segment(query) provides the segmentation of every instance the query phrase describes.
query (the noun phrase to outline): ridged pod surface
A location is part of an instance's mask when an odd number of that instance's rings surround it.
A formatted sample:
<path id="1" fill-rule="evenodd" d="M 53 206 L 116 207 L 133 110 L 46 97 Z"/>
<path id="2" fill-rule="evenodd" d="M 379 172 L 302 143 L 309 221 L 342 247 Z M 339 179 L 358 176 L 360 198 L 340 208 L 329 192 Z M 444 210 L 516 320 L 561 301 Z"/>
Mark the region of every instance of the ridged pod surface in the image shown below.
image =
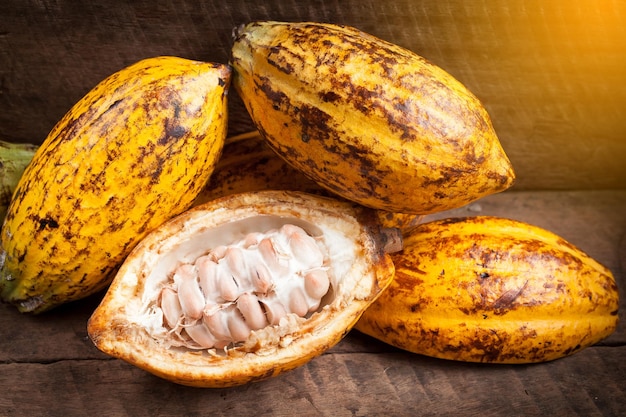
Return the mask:
<path id="1" fill-rule="evenodd" d="M 100 350 L 163 378 L 179 384 L 202 387 L 229 387 L 270 378 L 308 362 L 334 345 L 350 330 L 363 311 L 392 281 L 394 268 L 387 251 L 389 246 L 373 212 L 359 205 L 299 192 L 277 191 L 260 191 L 227 196 L 190 209 L 158 228 L 138 244 L 123 264 L 101 303 L 89 320 L 88 331 L 93 342 Z M 326 277 L 326 283 L 313 290 L 302 282 L 310 278 L 308 264 L 287 274 L 295 257 L 306 263 L 316 258 Z M 313 304 L 299 313 L 297 306 L 285 310 L 303 289 L 310 295 L 315 294 Z M 215 284 L 202 274 L 201 260 L 217 269 L 224 268 L 230 271 L 225 275 L 215 274 L 220 284 Z M 295 240 L 290 231 L 282 239 L 275 232 L 296 229 L 306 233 L 305 240 Z M 270 241 L 275 249 L 269 257 L 257 255 Z M 288 247 L 306 249 L 296 255 Z M 308 240 L 311 245 L 293 245 Z M 281 305 L 276 296 L 288 301 Z M 281 281 L 268 278 L 282 276 Z M 249 314 L 253 306 L 258 313 Z M 222 319 L 214 320 L 220 312 Z M 239 251 L 243 256 L 232 256 Z"/>
<path id="2" fill-rule="evenodd" d="M 553 233 L 526 223 L 497 217 L 480 216 L 467 218 L 451 218 L 420 224 L 410 236 L 405 236 L 403 251 L 392 255 L 396 270 L 396 278 L 386 291 L 363 315 L 356 327 L 360 331 L 399 348 L 420 354 L 451 360 L 494 363 L 531 363 L 547 361 L 567 356 L 598 342 L 611 334 L 617 326 L 619 298 L 617 285 L 611 272 L 579 249 Z"/>
<path id="3" fill-rule="evenodd" d="M 1 232 L 0 293 L 3 300 L 15 304 L 21 312 L 41 312 L 63 303 L 85 297 L 105 287 L 125 257 L 140 239 L 157 226 L 190 206 L 209 176 L 222 150 L 227 126 L 226 98 L 231 72 L 227 65 L 193 61 L 176 57 L 155 57 L 140 61 L 109 76 L 76 103 L 52 130 L 38 150 L 18 183 Z"/>
<path id="4" fill-rule="evenodd" d="M 237 29 L 232 49 L 233 83 L 257 127 L 274 150 L 289 163 L 322 186 L 345 198 L 373 208 L 400 213 L 426 214 L 462 206 L 479 198 L 508 188 L 514 182 L 514 172 L 493 128 L 488 113 L 476 97 L 463 85 L 448 73 L 412 52 L 349 27 L 318 23 L 292 23 L 264 21 L 250 23 Z"/>
<path id="5" fill-rule="evenodd" d="M 211 177 L 193 204 L 199 205 L 224 196 L 243 192 L 273 190 L 300 191 L 320 195 L 339 198 L 336 194 L 332 193 L 309 178 L 303 173 L 290 165 L 276 154 L 257 131 L 253 131 L 227 138 L 222 155 Z M 423 216 L 419 215 L 386 212 L 378 209 L 376 212 L 383 226 L 389 228 L 395 227 L 405 231 L 410 229 L 420 222 Z"/>
<path id="6" fill-rule="evenodd" d="M 288 190 L 330 195 L 327 191 L 302 173 L 288 164 L 275 153 L 262 138 L 258 132 L 254 131 L 233 137 L 227 138 L 222 154 L 209 180 L 197 198 L 194 204 L 199 205 L 223 196 L 244 192 L 268 190 Z"/>

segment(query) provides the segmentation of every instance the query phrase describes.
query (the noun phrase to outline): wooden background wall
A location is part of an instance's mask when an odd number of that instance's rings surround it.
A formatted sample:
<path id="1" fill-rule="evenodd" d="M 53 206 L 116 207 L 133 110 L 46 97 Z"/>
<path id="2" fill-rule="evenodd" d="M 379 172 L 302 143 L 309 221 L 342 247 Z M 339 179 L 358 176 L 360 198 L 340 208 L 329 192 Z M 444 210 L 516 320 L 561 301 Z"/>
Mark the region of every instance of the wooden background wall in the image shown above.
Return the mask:
<path id="1" fill-rule="evenodd" d="M 372 0 L 320 1 L 274 0 L 197 1 L 193 0 L 94 0 L 3 0 L 0 4 L 0 137 L 8 140 L 40 143 L 59 118 L 83 95 L 105 76 L 144 57 L 159 55 L 176 55 L 194 59 L 228 62 L 232 27 L 248 21 L 265 19 L 295 21 L 312 20 L 351 25 L 412 50 L 447 70 L 470 88 L 486 105 L 503 145 L 518 174 L 517 189 L 555 189 L 626 188 L 626 2 L 619 0 L 500 0 L 408 0 L 392 1 Z M 230 134 L 236 134 L 253 128 L 239 100 L 232 92 Z"/>

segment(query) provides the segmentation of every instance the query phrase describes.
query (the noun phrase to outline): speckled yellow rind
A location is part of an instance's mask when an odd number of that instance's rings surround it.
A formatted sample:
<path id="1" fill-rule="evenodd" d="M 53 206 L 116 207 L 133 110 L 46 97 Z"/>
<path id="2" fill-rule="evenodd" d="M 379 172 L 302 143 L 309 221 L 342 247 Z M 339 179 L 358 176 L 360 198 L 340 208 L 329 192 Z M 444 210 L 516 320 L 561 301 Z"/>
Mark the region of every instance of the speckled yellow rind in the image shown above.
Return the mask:
<path id="1" fill-rule="evenodd" d="M 513 169 L 497 137 L 485 108 L 468 89 L 448 73 L 414 53 L 350 27 L 308 22 L 296 23 L 264 21 L 250 23 L 237 29 L 232 49 L 233 85 L 241 97 L 252 119 L 271 147 L 289 163 L 322 186 L 343 197 L 369 207 L 397 213 L 426 214 L 458 207 L 484 196 L 507 189 L 514 181 Z"/>
<path id="2" fill-rule="evenodd" d="M 272 150 L 259 132 L 254 131 L 227 138 L 222 154 L 209 180 L 196 199 L 193 205 L 199 205 L 227 195 L 253 191 L 276 190 L 301 191 L 324 196 L 339 197 L 309 178 L 302 172 L 294 168 Z M 387 212 L 382 210 L 375 211 L 384 228 L 398 228 L 405 232 L 420 222 L 423 216 L 419 215 Z"/>
<path id="3" fill-rule="evenodd" d="M 176 57 L 156 57 L 143 60 L 109 76 L 76 103 L 52 130 L 33 158 L 17 186 L 1 232 L 0 294 L 3 300 L 14 304 L 22 312 L 41 312 L 63 303 L 85 297 L 107 286 L 120 263 L 142 237 L 157 226 L 190 206 L 208 178 L 221 152 L 226 134 L 226 93 L 230 83 L 231 69 L 226 65 L 193 61 Z"/>
<path id="4" fill-rule="evenodd" d="M 396 267 L 396 277 L 393 283 L 363 315 L 355 327 L 360 331 L 401 349 L 438 358 L 472 362 L 501 363 L 531 363 L 549 361 L 572 354 L 609 336 L 617 327 L 619 298 L 617 285 L 611 272 L 579 249 L 558 236 L 541 228 L 521 222 L 497 217 L 479 216 L 466 218 L 451 218 L 421 224 L 405 237 L 403 251 L 391 255 Z"/>

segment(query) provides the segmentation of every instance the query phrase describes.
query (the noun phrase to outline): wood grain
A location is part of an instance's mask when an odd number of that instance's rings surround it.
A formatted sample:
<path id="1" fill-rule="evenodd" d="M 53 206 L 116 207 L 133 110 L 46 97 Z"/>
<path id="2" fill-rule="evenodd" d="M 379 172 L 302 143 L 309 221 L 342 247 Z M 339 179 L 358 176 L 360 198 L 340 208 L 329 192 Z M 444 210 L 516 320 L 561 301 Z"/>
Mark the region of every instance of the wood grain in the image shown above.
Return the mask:
<path id="1" fill-rule="evenodd" d="M 194 416 L 209 415 L 291 416 L 296 412 L 303 416 L 564 416 L 622 416 L 626 410 L 626 329 L 623 318 L 625 307 L 622 297 L 620 313 L 622 320 L 616 332 L 602 342 L 569 357 L 546 363 L 530 365 L 487 365 L 438 360 L 401 351 L 354 331 L 332 349 L 302 367 L 269 380 L 230 389 L 199 389 L 179 386 L 153 376 L 120 360 L 112 359 L 96 350 L 87 337 L 85 323 L 103 294 L 99 294 L 37 316 L 22 315 L 9 305 L 0 305 L 0 416 Z M 461 209 L 430 216 L 425 221 L 436 217 L 486 214 L 503 216 L 529 222 L 552 230 L 587 252 L 612 269 L 622 293 L 626 287 L 625 254 L 623 243 L 626 232 L 626 191 L 584 191 L 538 192 L 508 191 L 487 198 Z"/>
<path id="2" fill-rule="evenodd" d="M 485 366 L 447 362 L 424 357 L 413 357 L 400 352 L 345 354 L 330 351 L 306 366 L 268 381 L 229 389 L 204 390 L 172 385 L 119 361 L 70 360 L 45 364 L 11 364 L 2 366 L 3 379 L 21 382 L 0 398 L 0 410 L 3 416 L 167 416 L 231 416 L 236 415 L 259 416 L 293 416 L 295 411 L 302 416 L 500 416 L 619 416 L 626 406 L 623 397 L 626 382 L 625 349 L 621 346 L 614 354 L 606 355 L 607 348 L 590 348 L 571 357 L 540 365 L 526 366 Z"/>
<path id="3" fill-rule="evenodd" d="M 626 298 L 626 141 L 626 3 L 619 0 L 528 0 L 516 2 L 440 0 L 269 1 L 234 0 L 230 2 L 177 0 L 150 1 L 6 0 L 0 2 L 0 138 L 39 144 L 62 115 L 97 82 L 126 65 L 148 56 L 171 55 L 217 62 L 228 62 L 232 28 L 247 21 L 266 19 L 294 21 L 312 20 L 351 25 L 407 48 L 441 66 L 469 87 L 484 102 L 519 178 L 513 190 L 484 199 L 463 208 L 427 217 L 491 214 L 527 221 L 556 232 L 613 270 L 621 292 L 620 321 L 616 332 L 605 340 L 570 357 L 543 364 L 514 366 L 492 366 L 444 361 L 402 352 L 354 331 L 332 349 L 302 367 L 270 380 L 231 389 L 205 390 L 174 385 L 97 351 L 87 336 L 86 321 L 103 295 L 99 294 L 35 317 L 21 315 L 11 306 L 0 304 L 0 416 L 232 416 L 236 415 L 369 416 L 623 416 L 626 412 Z M 253 126 L 237 94 L 230 92 L 230 134 L 250 131 Z"/>
<path id="4" fill-rule="evenodd" d="M 438 64 L 468 86 L 484 103 L 518 174 L 516 189 L 577 189 L 624 188 L 626 179 L 626 93 L 626 3 L 619 0 L 581 0 L 574 3 L 564 0 L 526 0 L 517 2 L 444 0 L 402 0 L 392 1 L 362 0 L 298 2 L 294 0 L 263 2 L 236 0 L 227 2 L 178 0 L 150 1 L 97 0 L 88 3 L 75 0 L 3 0 L 0 7 L 0 138 L 39 144 L 64 113 L 97 82 L 123 67 L 148 56 L 172 54 L 194 59 L 228 62 L 232 28 L 247 21 L 267 19 L 294 21 L 311 20 L 351 25 L 407 48 Z M 230 133 L 234 134 L 249 130 L 253 125 L 235 92 L 231 93 Z"/>

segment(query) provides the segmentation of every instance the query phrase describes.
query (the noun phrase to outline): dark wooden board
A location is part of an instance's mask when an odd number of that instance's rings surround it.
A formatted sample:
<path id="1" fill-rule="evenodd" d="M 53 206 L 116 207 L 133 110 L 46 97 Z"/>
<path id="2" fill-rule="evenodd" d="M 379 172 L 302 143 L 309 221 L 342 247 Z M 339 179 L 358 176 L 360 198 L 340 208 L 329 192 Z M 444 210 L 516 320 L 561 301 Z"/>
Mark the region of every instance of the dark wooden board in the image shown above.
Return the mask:
<path id="1" fill-rule="evenodd" d="M 526 221 L 552 230 L 612 269 L 622 294 L 619 327 L 609 338 L 570 357 L 539 365 L 495 366 L 444 361 L 403 352 L 354 331 L 332 349 L 302 367 L 270 380 L 231 389 L 194 389 L 173 384 L 98 352 L 87 336 L 86 323 L 102 293 L 36 317 L 22 315 L 9 305 L 0 305 L 0 416 L 199 416 L 203 415 L 404 416 L 626 416 L 626 323 L 624 319 L 626 275 L 626 97 L 626 3 L 619 0 L 468 2 L 457 0 L 341 1 L 259 1 L 237 0 L 227 2 L 178 0 L 149 1 L 5 0 L 0 3 L 0 139 L 39 143 L 67 110 L 101 79 L 125 66 L 148 56 L 168 54 L 209 61 L 228 62 L 232 27 L 253 20 L 321 21 L 351 25 L 414 51 L 447 70 L 470 88 L 484 103 L 519 177 L 513 190 L 487 198 L 460 209 L 427 217 L 493 214 Z M 230 93 L 230 135 L 251 130 L 253 126 L 236 92 Z"/>
<path id="2" fill-rule="evenodd" d="M 622 296 L 620 315 L 622 320 L 616 332 L 600 343 L 568 357 L 547 363 L 515 366 L 460 363 L 429 358 L 401 351 L 354 331 L 332 349 L 302 367 L 269 380 L 230 389 L 199 389 L 180 386 L 155 377 L 124 362 L 109 357 L 96 350 L 87 337 L 85 323 L 103 294 L 99 294 L 36 317 L 21 315 L 11 306 L 0 304 L 0 416 L 194 416 L 209 415 L 292 416 L 412 416 L 622 416 L 626 411 L 626 327 L 623 321 L 625 306 Z M 626 190 L 607 191 L 508 192 L 488 197 L 464 208 L 427 217 L 491 214 L 523 220 L 552 230 L 587 252 L 612 269 L 622 293 L 626 287 Z"/>
<path id="3" fill-rule="evenodd" d="M 587 189 L 623 187 L 626 182 L 626 91 L 626 2 L 619 0 L 550 0 L 499 1 L 425 0 L 266 1 L 116 0 L 79 1 L 75 0 L 3 0 L 0 4 L 0 138 L 40 143 L 71 105 L 106 76 L 144 57 L 159 55 L 176 55 L 194 59 L 229 62 L 232 28 L 252 20 L 319 21 L 351 25 L 420 54 L 454 75 L 483 101 L 518 174 L 517 189 Z M 252 124 L 235 92 L 231 92 L 230 134 L 251 130 Z"/>
<path id="4" fill-rule="evenodd" d="M 585 417 L 622 415 L 626 408 L 623 389 L 626 385 L 626 347 L 590 348 L 573 356 L 545 364 L 516 366 L 492 366 L 456 363 L 408 355 L 401 352 L 343 353 L 333 350 L 316 359 L 306 366 L 264 382 L 234 388 L 208 390 L 174 385 L 145 373 L 123 362 L 112 360 L 68 360 L 49 363 L 17 363 L 2 365 L 2 377 L 15 383 L 9 390 L 5 385 L 0 402 L 2 416 L 147 416 L 295 416 L 540 416 Z"/>

